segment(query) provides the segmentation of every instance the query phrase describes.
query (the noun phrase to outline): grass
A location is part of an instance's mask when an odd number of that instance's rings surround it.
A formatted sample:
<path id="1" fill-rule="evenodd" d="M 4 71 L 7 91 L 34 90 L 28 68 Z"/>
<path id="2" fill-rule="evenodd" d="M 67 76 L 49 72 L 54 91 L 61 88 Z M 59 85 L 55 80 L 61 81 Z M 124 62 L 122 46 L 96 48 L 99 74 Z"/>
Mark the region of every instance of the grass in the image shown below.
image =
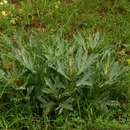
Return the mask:
<path id="1" fill-rule="evenodd" d="M 130 40 L 129 36 L 130 32 L 129 28 L 130 26 L 130 2 L 127 0 L 93 0 L 93 2 L 89 0 L 27 0 L 11 0 L 0 5 L 0 129 L 5 130 L 72 130 L 126 130 L 130 128 L 129 105 L 130 96 L 129 83 L 130 81 L 129 76 L 130 72 L 129 68 Z"/>

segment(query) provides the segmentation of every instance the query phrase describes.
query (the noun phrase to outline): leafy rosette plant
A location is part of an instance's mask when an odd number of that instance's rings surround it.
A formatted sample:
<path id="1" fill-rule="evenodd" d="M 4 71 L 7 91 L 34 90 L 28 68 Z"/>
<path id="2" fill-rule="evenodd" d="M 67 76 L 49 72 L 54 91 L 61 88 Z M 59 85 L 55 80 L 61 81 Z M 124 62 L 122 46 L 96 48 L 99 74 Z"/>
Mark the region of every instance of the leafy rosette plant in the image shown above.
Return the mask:
<path id="1" fill-rule="evenodd" d="M 21 40 L 20 38 L 14 46 L 10 39 L 4 36 L 0 37 L 3 39 L 4 43 L 1 42 L 0 46 L 4 49 L 0 50 L 1 55 L 0 83 L 1 81 L 0 89 L 1 99 L 6 95 L 10 100 L 14 100 L 17 96 L 17 102 L 27 102 L 27 101 L 31 104 L 32 110 L 41 115 L 45 115 L 51 117 L 51 119 L 55 119 L 57 117 L 62 114 L 66 116 L 72 116 L 76 112 L 81 118 L 89 120 L 95 120 L 97 116 L 100 116 L 110 112 L 111 109 L 115 108 L 117 109 L 122 107 L 122 103 L 127 105 L 127 86 L 128 68 L 118 62 L 118 60 L 112 46 L 106 45 L 104 40 L 99 37 L 99 33 L 95 33 L 94 37 L 90 36 L 86 38 L 79 34 L 74 37 L 73 41 L 64 40 L 63 35 L 60 34 L 51 36 L 45 39 L 43 38 L 39 38 L 35 36 L 31 36 L 27 42 Z"/>

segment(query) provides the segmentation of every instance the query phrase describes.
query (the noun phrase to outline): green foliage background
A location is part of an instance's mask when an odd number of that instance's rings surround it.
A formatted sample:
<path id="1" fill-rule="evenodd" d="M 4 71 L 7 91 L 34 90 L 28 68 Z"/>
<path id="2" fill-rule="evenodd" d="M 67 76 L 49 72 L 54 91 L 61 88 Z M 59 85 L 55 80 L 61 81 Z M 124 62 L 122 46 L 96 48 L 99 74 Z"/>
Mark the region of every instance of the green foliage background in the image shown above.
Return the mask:
<path id="1" fill-rule="evenodd" d="M 17 1 L 10 0 L 6 5 L 0 5 L 0 11 L 4 11 L 8 14 L 4 17 L 1 13 L 0 26 L 1 33 L 0 34 L 0 129 L 4 129 L 8 130 L 12 129 L 21 130 L 65 130 L 104 129 L 102 130 L 121 129 L 125 130 L 130 128 L 129 117 L 129 76 L 130 72 L 127 60 L 129 57 L 129 36 L 130 32 L 129 27 L 129 0 L 107 0 L 93 0 L 93 2 L 89 0 L 74 0 L 76 1 L 66 0 L 59 1 L 53 0 L 50 1 L 46 0 L 29 0 Z"/>

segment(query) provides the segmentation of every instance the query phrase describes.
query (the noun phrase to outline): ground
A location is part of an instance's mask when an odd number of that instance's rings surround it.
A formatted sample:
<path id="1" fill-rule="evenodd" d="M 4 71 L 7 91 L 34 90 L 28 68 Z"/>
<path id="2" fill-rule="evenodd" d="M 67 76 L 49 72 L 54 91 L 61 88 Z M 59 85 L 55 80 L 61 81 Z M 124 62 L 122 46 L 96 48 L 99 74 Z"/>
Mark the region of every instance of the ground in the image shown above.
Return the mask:
<path id="1" fill-rule="evenodd" d="M 130 44 L 130 0 L 46 0 L 0 0 L 0 85 L 0 129 L 4 129 L 8 130 L 12 129 L 21 130 L 49 130 L 53 129 L 60 130 L 67 130 L 98 129 L 96 130 L 117 129 L 124 130 L 130 128 L 129 119 L 129 97 L 130 91 L 129 87 Z"/>

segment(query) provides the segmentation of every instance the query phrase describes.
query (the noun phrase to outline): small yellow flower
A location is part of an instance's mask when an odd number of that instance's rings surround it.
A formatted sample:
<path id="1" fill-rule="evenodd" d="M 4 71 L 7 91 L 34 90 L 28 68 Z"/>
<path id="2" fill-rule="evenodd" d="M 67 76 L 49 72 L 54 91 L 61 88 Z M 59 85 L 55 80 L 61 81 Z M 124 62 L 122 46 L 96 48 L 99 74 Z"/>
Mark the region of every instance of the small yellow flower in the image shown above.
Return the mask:
<path id="1" fill-rule="evenodd" d="M 7 13 L 5 11 L 1 11 L 1 13 L 3 16 L 7 16 Z"/>
<path id="2" fill-rule="evenodd" d="M 8 3 L 8 1 L 6 0 L 4 0 L 0 2 L 0 5 L 3 5 Z"/>
<path id="3" fill-rule="evenodd" d="M 9 2 L 6 0 L 4 0 L 3 3 L 6 4 Z"/>
<path id="4" fill-rule="evenodd" d="M 127 59 L 127 62 L 129 66 L 130 64 L 130 59 Z"/>
<path id="5" fill-rule="evenodd" d="M 0 5 L 3 5 L 5 3 L 1 2 L 0 1 Z"/>

